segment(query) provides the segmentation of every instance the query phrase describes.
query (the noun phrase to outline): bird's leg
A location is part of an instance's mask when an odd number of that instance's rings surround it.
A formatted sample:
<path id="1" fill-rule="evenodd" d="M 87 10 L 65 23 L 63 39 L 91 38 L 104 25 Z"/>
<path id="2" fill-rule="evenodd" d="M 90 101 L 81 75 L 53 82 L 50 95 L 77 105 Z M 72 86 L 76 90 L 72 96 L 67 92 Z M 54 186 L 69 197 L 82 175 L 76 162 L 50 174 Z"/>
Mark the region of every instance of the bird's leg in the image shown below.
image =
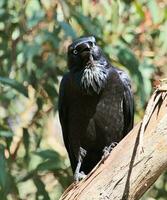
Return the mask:
<path id="1" fill-rule="evenodd" d="M 85 176 L 84 172 L 80 172 L 81 165 L 83 161 L 83 158 L 86 156 L 87 152 L 86 150 L 81 147 L 80 146 L 78 157 L 78 162 L 74 175 L 74 180 L 77 182 L 82 179 L 85 178 L 86 174 Z"/>
<path id="2" fill-rule="evenodd" d="M 113 149 L 118 143 L 116 142 L 112 142 L 111 145 L 107 146 L 104 147 L 103 152 L 102 160 L 104 160 L 108 157 L 110 153 Z"/>

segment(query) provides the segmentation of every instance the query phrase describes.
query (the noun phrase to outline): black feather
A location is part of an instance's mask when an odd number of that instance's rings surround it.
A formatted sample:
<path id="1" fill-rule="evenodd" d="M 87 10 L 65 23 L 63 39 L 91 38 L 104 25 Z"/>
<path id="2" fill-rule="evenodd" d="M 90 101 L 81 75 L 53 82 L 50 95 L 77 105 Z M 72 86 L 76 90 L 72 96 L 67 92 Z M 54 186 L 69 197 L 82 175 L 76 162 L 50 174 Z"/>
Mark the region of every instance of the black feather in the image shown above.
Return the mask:
<path id="1" fill-rule="evenodd" d="M 86 38 L 79 39 L 73 42 L 68 49 L 68 63 L 70 72 L 63 76 L 60 88 L 59 105 L 59 115 L 62 128 L 65 145 L 68 152 L 72 168 L 74 172 L 77 165 L 79 149 L 81 147 L 87 151 L 87 154 L 83 161 L 81 168 L 87 174 L 96 164 L 101 158 L 104 147 L 108 146 L 113 142 L 118 142 L 131 130 L 133 126 L 134 110 L 133 95 L 131 91 L 131 86 L 129 78 L 126 73 L 112 66 L 104 56 L 100 48 L 96 45 L 94 37 L 84 37 Z M 75 52 L 72 51 L 76 48 Z"/>

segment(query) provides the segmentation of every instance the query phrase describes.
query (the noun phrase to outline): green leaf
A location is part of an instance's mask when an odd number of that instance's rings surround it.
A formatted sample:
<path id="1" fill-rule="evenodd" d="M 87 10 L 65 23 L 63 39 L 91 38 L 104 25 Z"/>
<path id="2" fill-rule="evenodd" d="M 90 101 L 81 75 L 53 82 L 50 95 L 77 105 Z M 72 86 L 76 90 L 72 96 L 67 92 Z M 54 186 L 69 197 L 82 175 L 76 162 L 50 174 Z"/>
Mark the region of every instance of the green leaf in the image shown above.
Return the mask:
<path id="1" fill-rule="evenodd" d="M 167 42 L 166 38 L 167 34 L 167 19 L 162 28 L 163 29 L 160 34 L 160 40 L 162 44 L 161 47 L 162 45 L 161 52 L 161 53 L 165 55 L 167 51 Z"/>
<path id="2" fill-rule="evenodd" d="M 0 18 L 2 18 L 5 14 L 5 9 L 1 8 L 0 9 Z"/>
<path id="3" fill-rule="evenodd" d="M 112 3 L 112 16 L 111 17 L 112 27 L 113 25 L 112 29 L 115 33 L 118 27 L 119 21 L 119 4 L 117 0 L 113 0 Z"/>
<path id="4" fill-rule="evenodd" d="M 66 1 L 61 1 L 59 2 L 62 8 L 63 13 L 65 20 L 66 18 L 67 22 L 70 17 L 70 8 L 67 3 Z"/>
<path id="5" fill-rule="evenodd" d="M 149 62 L 149 60 L 144 59 L 144 61 L 140 63 L 139 69 L 141 73 L 144 78 L 143 79 L 145 91 L 145 98 L 147 101 L 152 91 L 152 89 L 151 78 L 153 74 L 155 71 L 155 66 Z"/>
<path id="6" fill-rule="evenodd" d="M 7 180 L 7 175 L 6 166 L 6 162 L 4 152 L 4 146 L 0 145 L 0 185 L 2 188 L 3 190 L 5 188 Z"/>
<path id="7" fill-rule="evenodd" d="M 0 136 L 4 137 L 8 137 L 6 138 L 10 137 L 9 138 L 12 137 L 13 137 L 13 132 L 6 130 L 0 130 Z"/>
<path id="8" fill-rule="evenodd" d="M 135 3 L 134 4 L 136 8 L 137 13 L 139 14 L 142 19 L 144 19 L 145 14 L 144 13 L 143 8 L 141 2 L 140 4 L 137 0 L 133 2 Z"/>
<path id="9" fill-rule="evenodd" d="M 50 43 L 54 48 L 58 48 L 59 46 L 59 41 L 57 37 L 55 37 L 54 33 L 52 33 L 46 30 L 44 30 L 42 34 L 42 38 L 43 42 L 48 42 L 46 41 L 50 42 Z"/>
<path id="10" fill-rule="evenodd" d="M 4 6 L 6 0 L 1 0 L 0 3 L 0 8 Z"/>
<path id="11" fill-rule="evenodd" d="M 87 35 L 88 34 L 95 35 L 96 37 L 100 37 L 101 33 L 101 29 L 100 26 L 97 25 L 97 21 L 94 20 L 94 21 L 90 18 L 81 14 L 82 13 L 77 12 L 73 12 L 72 14 L 73 16 L 77 21 L 83 28 L 83 29 Z"/>
<path id="12" fill-rule="evenodd" d="M 34 153 L 44 159 L 51 159 L 55 160 L 55 161 L 60 159 L 60 156 L 56 151 L 48 149 L 48 150 L 39 151 L 35 152 Z"/>
<path id="13" fill-rule="evenodd" d="M 36 169 L 40 171 L 49 171 L 52 170 L 50 171 L 54 170 L 52 171 L 57 170 L 64 169 L 65 166 L 64 165 L 61 160 L 46 160 L 48 161 L 44 161 L 44 162 L 39 164 Z"/>
<path id="14" fill-rule="evenodd" d="M 138 69 L 139 63 L 139 62 L 135 55 L 134 54 L 129 48 L 121 46 L 116 46 L 117 53 L 117 57 L 118 57 L 120 63 L 128 69 L 129 69 L 129 70 L 132 74 L 136 74 L 136 71 L 140 77 L 141 75 Z"/>
<path id="15" fill-rule="evenodd" d="M 127 46 L 120 44 L 113 48 L 111 48 L 113 54 L 115 54 L 118 59 L 119 63 L 128 69 L 130 74 L 132 77 L 137 87 L 137 93 L 140 98 L 140 106 L 144 106 L 146 101 L 146 92 L 144 86 L 143 88 L 144 83 L 143 78 L 144 78 L 139 69 L 139 64 L 140 64 L 136 56 L 135 55 Z"/>
<path id="16" fill-rule="evenodd" d="M 82 7 L 83 13 L 84 15 L 88 15 L 90 8 L 90 1 L 88 0 L 82 0 Z"/>
<path id="17" fill-rule="evenodd" d="M 13 88 L 18 91 L 18 92 L 22 94 L 26 97 L 28 97 L 28 92 L 26 87 L 25 87 L 20 83 L 13 79 L 8 78 L 4 77 L 6 78 L 3 77 L 0 77 L 0 82 L 5 85 L 7 85 Z"/>
<path id="18" fill-rule="evenodd" d="M 154 25 L 155 24 L 159 23 L 161 19 L 160 18 L 160 11 L 157 3 L 156 0 L 149 0 L 148 3 L 149 10 L 150 10 L 153 21 Z"/>
<path id="19" fill-rule="evenodd" d="M 25 11 L 27 18 L 27 25 L 30 29 L 31 28 L 36 25 L 44 18 L 45 14 L 45 13 L 41 6 L 39 1 L 37 1 L 31 0 L 27 2 L 27 5 L 25 10 L 26 12 Z"/>
<path id="20" fill-rule="evenodd" d="M 28 130 L 25 128 L 23 130 L 23 142 L 26 154 L 25 152 L 25 159 L 26 161 L 29 157 L 29 150 L 30 140 L 29 142 L 30 139 Z"/>
<path id="21" fill-rule="evenodd" d="M 38 109 L 41 110 L 42 109 L 43 103 L 43 98 L 38 97 L 36 103 L 37 101 Z"/>
<path id="22" fill-rule="evenodd" d="M 18 182 L 23 182 L 33 178 L 36 174 L 36 170 L 33 170 L 29 172 L 24 176 L 23 176 L 20 178 L 19 178 Z"/>
<path id="23" fill-rule="evenodd" d="M 30 59 L 34 59 L 32 58 L 36 55 L 39 55 L 41 53 L 42 49 L 41 50 L 41 45 L 35 42 L 32 44 L 28 44 L 24 45 L 23 51 L 25 58 Z"/>
<path id="24" fill-rule="evenodd" d="M 55 87 L 53 85 L 49 84 L 46 83 L 44 86 L 45 89 L 49 96 L 50 97 L 57 97 L 58 95 L 58 94 Z"/>
<path id="25" fill-rule="evenodd" d="M 50 200 L 50 198 L 48 192 L 46 191 L 44 183 L 42 182 L 39 176 L 35 176 L 33 179 L 33 181 L 37 189 L 36 199 Z"/>
<path id="26" fill-rule="evenodd" d="M 69 24 L 65 22 L 60 22 L 60 25 L 64 31 L 66 35 L 67 36 L 71 36 L 73 39 L 76 38 L 76 33 L 75 32 Z"/>

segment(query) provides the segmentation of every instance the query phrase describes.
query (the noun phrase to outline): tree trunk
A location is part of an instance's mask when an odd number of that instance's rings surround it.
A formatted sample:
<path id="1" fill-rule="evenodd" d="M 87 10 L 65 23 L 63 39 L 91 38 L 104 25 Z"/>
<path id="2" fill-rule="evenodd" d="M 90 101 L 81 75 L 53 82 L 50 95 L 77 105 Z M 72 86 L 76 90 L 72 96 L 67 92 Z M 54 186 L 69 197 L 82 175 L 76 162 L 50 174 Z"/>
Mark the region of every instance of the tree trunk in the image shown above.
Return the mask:
<path id="1" fill-rule="evenodd" d="M 73 183 L 64 193 L 61 198 L 61 200 L 109 200 L 107 199 L 116 200 L 138 200 L 148 189 L 156 180 L 162 172 L 166 169 L 167 165 L 167 93 L 165 88 L 161 87 L 155 91 L 147 107 L 145 116 L 142 122 L 135 126 L 133 130 L 114 148 L 108 158 L 104 161 L 100 161 L 96 167 L 88 175 L 88 176 L 77 184 Z"/>

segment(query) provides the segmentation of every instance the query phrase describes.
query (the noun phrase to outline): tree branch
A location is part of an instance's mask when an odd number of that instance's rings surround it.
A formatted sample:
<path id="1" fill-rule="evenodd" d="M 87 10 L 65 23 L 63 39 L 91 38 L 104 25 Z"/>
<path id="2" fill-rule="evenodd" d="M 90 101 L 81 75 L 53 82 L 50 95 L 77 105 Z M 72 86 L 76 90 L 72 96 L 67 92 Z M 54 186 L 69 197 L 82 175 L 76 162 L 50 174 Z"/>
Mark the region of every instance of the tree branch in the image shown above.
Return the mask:
<path id="1" fill-rule="evenodd" d="M 148 104 L 145 115 L 142 122 L 135 126 L 133 130 L 114 148 L 112 152 L 109 156 L 104 162 L 100 161 L 96 167 L 91 171 L 85 179 L 81 181 L 77 184 L 73 183 L 64 193 L 61 198 L 61 200 L 77 200 L 75 199 L 84 200 L 106 200 L 110 199 L 115 200 L 138 200 L 148 189 L 156 180 L 159 176 L 167 167 L 167 98 L 167 94 L 166 90 L 167 89 L 163 90 L 161 85 L 154 93 Z M 141 153 L 140 149 L 141 144 L 143 150 Z M 140 136 L 143 134 L 143 137 Z M 147 115 L 150 117 L 145 116 Z"/>

